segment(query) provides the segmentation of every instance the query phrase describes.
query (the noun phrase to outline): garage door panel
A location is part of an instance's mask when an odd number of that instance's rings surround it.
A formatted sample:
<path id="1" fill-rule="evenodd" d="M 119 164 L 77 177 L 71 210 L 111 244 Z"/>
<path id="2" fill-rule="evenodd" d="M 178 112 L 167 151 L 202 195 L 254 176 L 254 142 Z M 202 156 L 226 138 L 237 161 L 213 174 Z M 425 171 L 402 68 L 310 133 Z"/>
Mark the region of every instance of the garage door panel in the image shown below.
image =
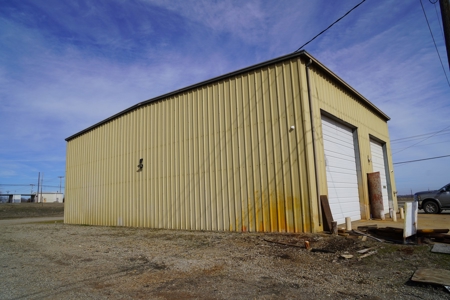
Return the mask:
<path id="1" fill-rule="evenodd" d="M 352 144 L 349 144 L 349 141 L 344 141 L 341 139 L 348 139 L 348 137 L 344 137 L 338 138 L 333 135 L 333 136 L 324 135 L 325 140 L 324 143 L 330 143 L 337 146 L 349 149 L 349 151 L 353 150 L 352 148 Z"/>
<path id="2" fill-rule="evenodd" d="M 350 189 L 357 188 L 357 185 L 354 184 L 354 182 L 347 178 L 344 178 L 349 176 L 341 176 L 341 178 L 333 179 L 333 181 L 330 186 L 331 187 L 335 189 Z"/>
<path id="3" fill-rule="evenodd" d="M 334 190 L 338 190 L 339 193 L 340 191 L 340 195 L 347 194 L 353 194 L 353 195 L 357 194 L 356 188 L 357 190 L 357 185 L 347 179 L 343 179 L 341 180 L 336 180 L 333 182 L 331 188 L 332 186 Z"/>
<path id="4" fill-rule="evenodd" d="M 326 165 L 329 166 L 333 166 L 333 165 L 338 163 L 343 164 L 348 166 L 348 168 L 354 169 L 354 163 L 355 165 L 354 158 L 354 153 L 352 158 L 350 155 L 353 153 L 338 153 L 334 151 L 328 151 L 326 158 Z"/>
<path id="5" fill-rule="evenodd" d="M 325 131 L 323 134 L 323 135 L 335 140 L 337 140 L 346 141 L 348 136 L 352 136 L 352 132 L 349 128 L 347 131 L 343 131 L 327 130 L 331 128 L 330 126 L 324 126 Z"/>
<path id="6" fill-rule="evenodd" d="M 337 167 L 341 168 L 354 170 L 353 161 L 352 161 L 347 158 L 344 159 L 342 158 L 331 156 L 330 155 L 326 157 L 326 167 L 328 168 L 332 168 Z"/>
<path id="7" fill-rule="evenodd" d="M 326 138 L 330 138 L 323 143 L 325 144 L 329 143 L 333 145 L 333 151 L 339 153 L 343 152 L 346 153 L 353 153 L 354 149 L 352 148 L 352 144 L 348 144 L 348 143 L 332 137 L 323 137 Z"/>
<path id="8" fill-rule="evenodd" d="M 332 182 L 349 182 L 354 183 L 353 178 L 351 178 L 354 174 L 356 177 L 356 172 L 355 174 L 354 170 L 350 170 L 338 168 L 332 168 L 326 171 L 329 173 L 331 172 L 333 173 L 328 176 L 330 176 L 329 181 Z"/>
<path id="9" fill-rule="evenodd" d="M 329 155 L 330 155 L 333 157 L 342 157 L 348 159 L 349 154 L 354 156 L 354 149 L 348 147 L 344 147 L 340 145 L 334 144 L 332 145 L 324 144 L 324 147 L 333 147 L 333 149 L 329 151 Z"/>
<path id="10" fill-rule="evenodd" d="M 330 188 L 352 188 L 357 187 L 352 178 L 354 174 L 352 173 L 348 173 L 342 172 L 338 174 L 331 174 L 327 172 L 329 174 L 330 178 L 327 177 L 328 186 L 328 190 L 330 190 Z"/>
<path id="11" fill-rule="evenodd" d="M 351 201 L 347 201 L 349 202 L 343 202 L 330 204 L 330 208 L 334 206 L 335 206 L 334 208 L 341 211 L 341 213 L 345 211 L 346 212 L 355 212 L 360 213 L 360 211 L 359 209 L 355 209 L 355 207 Z M 344 218 L 345 220 L 345 215 Z"/>
<path id="12" fill-rule="evenodd" d="M 355 214 L 360 214 L 360 210 L 355 208 L 354 204 L 351 202 L 340 202 L 342 203 L 332 204 L 337 206 L 333 209 L 341 213 L 344 220 L 344 222 L 341 223 L 343 223 L 345 222 L 345 217 Z"/>
<path id="13" fill-rule="evenodd" d="M 352 201 L 354 201 L 354 197 L 359 195 L 350 190 L 355 187 L 348 187 L 338 188 L 334 187 L 334 189 L 335 195 L 339 195 L 339 201 L 342 202 L 346 202 L 350 201 L 350 197 Z"/>
<path id="14" fill-rule="evenodd" d="M 322 119 L 322 120 L 326 120 L 326 123 L 322 123 L 322 126 L 325 127 L 329 128 L 329 130 L 326 130 L 326 133 L 341 133 L 343 134 L 352 133 L 352 129 L 344 125 L 339 122 L 327 117 L 323 116 Z"/>
<path id="15" fill-rule="evenodd" d="M 378 149 L 378 151 L 376 151 L 372 152 L 372 157 L 378 161 L 381 162 L 384 160 L 384 156 L 381 152 L 380 154 L 379 151 L 382 151 L 382 146 L 380 145 L 376 145 Z M 378 148 L 381 147 L 381 149 Z"/>
<path id="16" fill-rule="evenodd" d="M 328 158 L 326 163 L 327 165 L 327 170 L 339 172 L 339 170 L 345 170 L 352 171 L 352 173 L 356 174 L 356 170 L 354 168 L 351 164 L 351 162 L 346 160 L 346 161 L 343 160 L 331 161 L 329 157 Z"/>
<path id="17" fill-rule="evenodd" d="M 335 146 L 336 148 L 337 149 L 333 151 L 340 151 L 338 152 L 344 151 L 349 152 L 353 152 L 352 144 L 351 143 L 349 144 L 350 141 L 342 141 L 341 139 L 337 139 L 337 138 L 333 136 L 329 136 L 325 135 L 324 138 L 325 138 L 324 143 L 325 144 L 329 143 Z M 347 139 L 350 137 L 346 137 Z"/>
<path id="18" fill-rule="evenodd" d="M 355 151 L 353 136 L 353 131 L 349 128 L 333 120 L 326 117 L 322 117 L 322 130 L 326 169 L 328 192 L 330 207 L 334 220 L 341 224 L 345 222 L 345 217 L 351 217 L 353 221 L 361 219 L 359 201 L 359 194 L 357 180 L 356 162 Z"/>
<path id="19" fill-rule="evenodd" d="M 344 127 L 339 127 L 343 125 L 338 124 L 340 123 L 335 123 L 332 125 L 328 125 L 326 126 L 332 130 L 327 131 L 326 135 L 332 133 L 333 136 L 346 136 L 350 134 L 351 136 L 352 131 L 350 128 Z"/>
<path id="20" fill-rule="evenodd" d="M 348 146 L 349 144 L 348 137 L 352 136 L 352 134 L 334 133 L 328 133 L 323 135 L 327 141 L 341 145 Z M 324 128 L 325 130 L 327 129 L 325 128 Z"/>
<path id="21" fill-rule="evenodd" d="M 333 213 L 333 216 L 334 220 L 337 220 L 338 224 L 346 223 L 345 222 L 345 217 L 349 217 L 353 220 L 361 219 L 360 218 L 360 213 L 359 209 L 357 210 L 354 209 L 354 205 L 344 205 L 340 204 L 342 205 L 330 205 L 330 209 Z M 344 220 L 343 222 L 338 221 L 340 220 Z"/>

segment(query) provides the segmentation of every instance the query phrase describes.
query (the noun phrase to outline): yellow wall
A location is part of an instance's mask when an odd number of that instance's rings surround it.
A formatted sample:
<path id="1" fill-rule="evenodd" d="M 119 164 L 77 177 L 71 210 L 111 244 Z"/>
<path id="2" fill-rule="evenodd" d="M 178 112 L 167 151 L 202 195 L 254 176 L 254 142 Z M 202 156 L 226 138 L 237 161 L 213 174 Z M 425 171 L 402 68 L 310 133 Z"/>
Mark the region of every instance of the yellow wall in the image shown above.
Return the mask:
<path id="1" fill-rule="evenodd" d="M 65 223 L 201 230 L 257 231 L 276 232 L 308 232 L 322 230 L 315 186 L 315 178 L 305 65 L 299 56 L 180 92 L 165 99 L 146 104 L 68 140 L 67 149 Z M 312 78 L 316 140 L 320 141 L 320 108 L 357 127 L 362 159 L 370 152 L 368 138 L 369 133 L 384 141 L 389 142 L 386 122 L 340 89 L 322 73 L 314 71 Z M 318 143 L 318 166 L 320 182 L 320 194 L 326 194 L 325 168 L 323 162 L 323 147 Z M 359 190 L 363 206 L 367 203 L 366 180 Z M 363 162 L 362 174 L 369 172 L 371 167 Z M 144 169 L 138 171 L 139 158 L 143 158 Z"/>
<path id="2" fill-rule="evenodd" d="M 67 147 L 67 170 L 65 222 L 81 224 L 139 226 L 162 228 L 207 230 L 298 232 L 313 231 L 310 215 L 309 191 L 302 123 L 302 101 L 300 97 L 299 58 L 237 76 L 183 93 L 142 107 L 113 120 L 69 141 Z M 142 172 L 137 172 L 140 157 L 144 165 Z M 295 126 L 296 130 L 289 132 L 290 126 Z"/>
<path id="3" fill-rule="evenodd" d="M 390 170 L 393 170 L 390 142 L 387 122 L 377 114 L 363 101 L 360 100 L 345 89 L 339 87 L 338 82 L 332 79 L 319 69 L 312 67 L 310 71 L 310 81 L 316 130 L 317 151 L 319 180 L 320 184 L 320 194 L 327 194 L 327 185 L 324 156 L 324 152 L 321 123 L 321 115 L 330 115 L 334 118 L 343 122 L 356 130 L 359 152 L 358 163 L 358 186 L 360 199 L 361 215 L 362 219 L 369 219 L 370 217 L 367 178 L 367 173 L 373 172 L 371 161 L 370 139 L 373 138 L 385 144 L 389 169 L 387 172 L 389 177 L 391 188 L 389 198 L 394 201 L 395 211 L 397 210 L 396 188 L 394 177 Z"/>

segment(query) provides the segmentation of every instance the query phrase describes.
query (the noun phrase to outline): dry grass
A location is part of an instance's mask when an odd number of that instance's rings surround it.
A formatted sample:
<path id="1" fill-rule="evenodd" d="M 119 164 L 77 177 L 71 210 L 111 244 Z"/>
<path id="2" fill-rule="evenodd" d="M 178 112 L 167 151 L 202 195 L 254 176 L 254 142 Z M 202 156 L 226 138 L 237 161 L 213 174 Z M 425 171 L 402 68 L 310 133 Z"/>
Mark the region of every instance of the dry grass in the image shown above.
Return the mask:
<path id="1" fill-rule="evenodd" d="M 0 219 L 26 218 L 39 217 L 62 217 L 64 214 L 64 203 L 2 203 L 0 206 Z"/>

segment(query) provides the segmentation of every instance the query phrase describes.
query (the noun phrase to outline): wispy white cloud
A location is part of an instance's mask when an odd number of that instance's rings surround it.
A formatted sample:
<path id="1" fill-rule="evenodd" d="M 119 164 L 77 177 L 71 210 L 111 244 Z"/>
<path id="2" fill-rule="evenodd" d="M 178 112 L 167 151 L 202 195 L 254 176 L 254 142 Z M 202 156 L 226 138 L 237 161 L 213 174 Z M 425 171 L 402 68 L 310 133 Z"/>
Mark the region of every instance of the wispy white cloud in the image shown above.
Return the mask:
<path id="1" fill-rule="evenodd" d="M 260 2 L 256 1 L 170 1 L 150 0 L 147 2 L 160 6 L 184 17 L 193 22 L 202 24 L 217 34 L 224 33 L 235 35 L 247 43 L 259 43 L 264 37 L 267 26 L 266 19 L 268 12 L 262 10 Z"/>
<path id="2" fill-rule="evenodd" d="M 20 180 L 23 170 L 53 172 L 55 178 L 64 172 L 65 138 L 130 106 L 147 99 L 244 67 L 293 51 L 360 1 L 333 2 L 325 1 L 167 1 L 153 0 L 127 1 L 66 2 L 56 1 L 35 2 L 25 0 L 17 2 L 7 2 L 0 13 L 0 103 L 0 143 L 11 143 L 18 149 L 0 148 L 1 180 Z M 447 126 L 449 113 L 448 90 L 420 7 L 417 3 L 389 1 L 368 1 L 307 47 L 308 51 L 393 118 L 389 123 L 392 139 L 439 130 Z M 424 164 L 395 167 L 398 185 L 405 190 L 424 179 L 413 175 L 417 169 L 426 174 L 433 172 L 445 178 L 444 170 L 437 161 Z M 449 145 L 437 137 L 429 140 L 433 147 L 413 147 L 394 156 L 394 161 L 440 155 Z M 439 30 L 438 20 L 430 18 L 432 28 Z M 438 42 L 439 50 L 444 50 L 442 38 Z M 435 7 L 425 6 L 433 12 Z"/>
<path id="3" fill-rule="evenodd" d="M 392 120 L 390 123 L 392 130 L 391 134 L 395 137 L 407 136 L 413 126 L 418 133 L 428 127 L 430 131 L 442 128 L 446 122 L 446 111 L 442 109 L 448 101 L 444 95 L 446 87 L 437 82 L 446 78 L 436 78 L 436 70 L 439 66 L 439 62 L 436 58 L 436 53 L 431 45 L 423 45 L 423 40 L 429 37 L 428 29 L 413 22 L 420 16 L 420 11 L 416 10 L 415 14 L 405 17 L 398 23 L 390 27 L 386 27 L 375 35 L 357 42 L 349 43 L 349 47 L 344 47 L 337 51 L 325 50 L 319 53 L 322 60 L 339 74 L 353 86 L 391 116 Z"/>

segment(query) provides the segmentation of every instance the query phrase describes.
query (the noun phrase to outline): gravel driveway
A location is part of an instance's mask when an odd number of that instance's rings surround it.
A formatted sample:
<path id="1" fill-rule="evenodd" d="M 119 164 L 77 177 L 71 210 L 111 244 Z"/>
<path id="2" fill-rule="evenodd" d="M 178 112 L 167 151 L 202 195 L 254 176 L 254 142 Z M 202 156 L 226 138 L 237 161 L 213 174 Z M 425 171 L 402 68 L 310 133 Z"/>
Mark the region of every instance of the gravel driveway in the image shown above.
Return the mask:
<path id="1" fill-rule="evenodd" d="M 179 231 L 113 227 L 77 226 L 50 221 L 46 223 L 8 224 L 0 225 L 0 299 L 264 299 L 450 299 L 450 294 L 441 286 L 413 283 L 408 281 L 418 267 L 450 269 L 450 255 L 430 253 L 430 245 L 418 246 L 395 245 L 362 240 L 355 237 L 330 236 L 325 234 L 315 234 L 301 235 Z M 357 251 L 371 246 L 376 254 L 359 260 Z M 313 248 L 336 253 L 312 252 L 302 248 L 307 239 Z M 355 255 L 349 259 L 340 258 L 341 254 Z"/>

